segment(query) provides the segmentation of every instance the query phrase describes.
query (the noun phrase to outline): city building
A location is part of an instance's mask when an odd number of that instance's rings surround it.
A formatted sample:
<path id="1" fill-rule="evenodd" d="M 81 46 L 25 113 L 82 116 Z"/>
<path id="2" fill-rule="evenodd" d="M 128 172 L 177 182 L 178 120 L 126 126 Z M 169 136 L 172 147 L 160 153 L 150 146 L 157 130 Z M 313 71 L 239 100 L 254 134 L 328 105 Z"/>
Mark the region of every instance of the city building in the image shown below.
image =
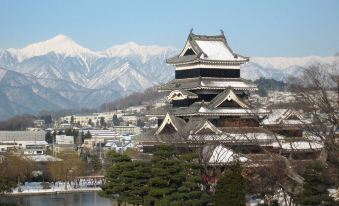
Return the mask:
<path id="1" fill-rule="evenodd" d="M 123 135 L 136 135 L 140 134 L 141 130 L 139 127 L 135 126 L 113 126 L 112 129 L 112 131 L 118 134 Z"/>
<path id="2" fill-rule="evenodd" d="M 39 120 L 34 120 L 34 121 L 33 124 L 34 122 L 34 127 L 39 128 L 45 128 L 45 121 L 43 120 L 37 119 Z"/>
<path id="3" fill-rule="evenodd" d="M 40 155 L 45 154 L 46 151 L 48 147 L 48 143 L 45 140 L 45 132 L 43 131 L 0 131 L 0 152 L 4 153 L 7 152 L 11 152 L 9 151 L 20 153 L 26 155 Z"/>
<path id="4" fill-rule="evenodd" d="M 54 144 L 53 145 L 53 149 L 55 153 L 71 153 L 75 151 L 76 147 L 73 136 L 60 135 L 56 135 Z"/>

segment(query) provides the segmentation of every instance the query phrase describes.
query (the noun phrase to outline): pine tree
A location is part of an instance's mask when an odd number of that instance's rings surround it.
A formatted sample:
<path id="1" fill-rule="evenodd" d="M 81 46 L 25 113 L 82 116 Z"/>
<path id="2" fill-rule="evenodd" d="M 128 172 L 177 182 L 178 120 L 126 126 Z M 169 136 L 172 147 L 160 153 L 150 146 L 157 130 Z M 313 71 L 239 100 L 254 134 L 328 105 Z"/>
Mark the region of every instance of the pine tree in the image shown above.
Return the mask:
<path id="1" fill-rule="evenodd" d="M 333 198 L 329 196 L 329 194 L 328 189 L 327 191 L 328 185 L 326 179 L 323 173 L 324 172 L 324 168 L 322 164 L 321 163 L 316 161 L 307 166 L 302 176 L 304 177 L 304 181 L 303 190 L 301 194 L 297 197 L 297 205 L 304 206 L 335 206 L 339 205 L 338 203 L 334 202 Z"/>
<path id="2" fill-rule="evenodd" d="M 214 206 L 222 206 L 226 205 L 239 206 L 245 206 L 246 204 L 246 194 L 247 189 L 246 182 L 245 178 L 241 175 L 241 168 L 239 163 L 233 165 L 228 169 L 220 177 L 215 188 L 215 193 L 213 197 Z"/>
<path id="3" fill-rule="evenodd" d="M 144 198 L 148 193 L 148 183 L 151 173 L 151 167 L 150 162 L 146 161 L 133 161 L 125 155 L 121 155 L 112 151 L 108 155 L 108 160 L 113 164 L 107 174 L 107 183 L 102 186 L 103 191 L 102 195 L 112 197 L 120 204 L 125 203 L 136 205 L 144 205 Z"/>
<path id="4" fill-rule="evenodd" d="M 205 190 L 206 188 L 204 187 L 202 178 L 201 173 L 202 168 L 201 165 L 199 165 L 197 161 L 198 155 L 193 153 L 187 153 L 189 154 L 184 154 L 180 156 L 180 160 L 184 162 L 183 167 L 184 165 L 185 180 L 182 184 L 178 189 L 179 193 L 179 198 L 181 201 L 181 205 L 189 206 L 202 205 L 207 205 L 210 201 L 210 197 L 209 193 Z"/>
<path id="5" fill-rule="evenodd" d="M 104 161 L 107 168 L 108 169 L 113 165 L 123 162 L 127 162 L 131 161 L 131 158 L 126 155 L 123 154 L 123 155 L 116 152 L 112 150 L 111 150 L 106 153 L 105 159 Z"/>
<path id="6" fill-rule="evenodd" d="M 158 147 L 152 160 L 152 177 L 150 180 L 150 191 L 146 198 L 147 205 L 183 205 L 192 206 L 207 205 L 209 201 L 209 197 L 206 191 L 202 191 L 202 184 L 199 166 L 190 159 L 181 159 L 175 155 L 173 147 L 163 145 Z"/>
<path id="7" fill-rule="evenodd" d="M 81 144 L 84 143 L 85 133 L 84 135 L 83 129 L 80 134 L 80 142 Z"/>
<path id="8" fill-rule="evenodd" d="M 105 117 L 104 119 L 104 117 L 100 117 L 100 126 L 102 127 L 106 127 Z"/>
<path id="9" fill-rule="evenodd" d="M 92 137 L 91 133 L 88 131 L 87 132 L 84 136 L 84 139 L 91 139 Z"/>
<path id="10" fill-rule="evenodd" d="M 88 125 L 93 126 L 93 124 L 92 119 L 89 119 L 88 121 Z"/>
<path id="11" fill-rule="evenodd" d="M 101 161 L 98 155 L 93 155 L 91 159 L 90 163 L 94 170 L 95 171 L 97 171 L 101 169 L 102 167 Z"/>
<path id="12" fill-rule="evenodd" d="M 120 121 L 115 113 L 112 118 L 112 122 L 114 126 L 119 126 L 120 125 Z"/>
<path id="13" fill-rule="evenodd" d="M 53 143 L 53 134 L 52 136 L 51 131 L 47 131 L 49 132 L 46 132 L 45 137 L 45 141 L 50 144 Z"/>
<path id="14" fill-rule="evenodd" d="M 13 189 L 16 185 L 15 181 L 10 180 L 9 178 L 3 177 L 0 176 L 0 194 L 2 194 L 8 192 L 12 192 L 12 187 Z"/>
<path id="15" fill-rule="evenodd" d="M 118 154 L 112 151 L 107 154 L 107 162 L 111 162 L 111 166 L 107 175 L 107 180 L 106 184 L 102 186 L 103 192 L 101 193 L 106 196 L 114 198 L 120 205 L 126 203 L 136 205 L 167 205 L 204 206 L 209 203 L 209 195 L 202 188 L 202 183 L 200 173 L 200 167 L 194 162 L 192 158 L 180 158 L 176 156 L 172 147 L 166 146 L 160 146 L 154 154 L 152 161 L 131 161 L 127 156 Z"/>

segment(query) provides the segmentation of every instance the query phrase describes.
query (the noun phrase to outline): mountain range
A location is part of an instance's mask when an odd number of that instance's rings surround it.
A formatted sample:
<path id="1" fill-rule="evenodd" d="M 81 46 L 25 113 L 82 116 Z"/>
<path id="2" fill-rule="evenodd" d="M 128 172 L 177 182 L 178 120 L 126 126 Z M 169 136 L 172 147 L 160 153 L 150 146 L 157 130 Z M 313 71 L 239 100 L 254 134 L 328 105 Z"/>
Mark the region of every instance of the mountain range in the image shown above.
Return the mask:
<path id="1" fill-rule="evenodd" d="M 0 119 L 6 119 L 14 115 L 25 113 L 35 114 L 42 110 L 51 110 L 55 111 L 63 109 L 84 108 L 96 108 L 102 104 L 138 91 L 142 91 L 149 87 L 169 81 L 174 77 L 174 68 L 165 63 L 165 59 L 176 54 L 178 49 L 171 47 L 166 47 L 154 45 L 148 46 L 142 45 L 132 42 L 120 45 L 116 45 L 104 51 L 93 51 L 78 44 L 69 37 L 63 35 L 59 35 L 46 41 L 31 44 L 21 49 L 0 49 Z M 271 78 L 282 80 L 288 76 L 301 74 L 301 68 L 316 63 L 327 63 L 331 64 L 339 62 L 339 56 L 320 57 L 316 56 L 308 56 L 310 57 L 294 58 L 276 57 L 272 58 L 258 57 L 254 58 L 242 68 L 242 77 L 253 80 L 262 77 Z"/>

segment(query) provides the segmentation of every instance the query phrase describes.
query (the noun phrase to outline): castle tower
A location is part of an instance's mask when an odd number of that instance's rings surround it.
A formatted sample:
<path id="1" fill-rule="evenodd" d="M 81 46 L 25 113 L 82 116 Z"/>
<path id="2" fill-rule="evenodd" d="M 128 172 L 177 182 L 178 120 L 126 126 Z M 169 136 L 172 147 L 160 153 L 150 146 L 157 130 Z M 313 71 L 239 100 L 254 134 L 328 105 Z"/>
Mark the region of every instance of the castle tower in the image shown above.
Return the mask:
<path id="1" fill-rule="evenodd" d="M 167 99 L 170 104 L 169 107 L 155 109 L 148 115 L 158 117 L 160 124 L 168 112 L 174 116 L 183 119 L 188 122 L 191 117 L 202 117 L 208 120 L 216 127 L 232 127 L 259 126 L 258 115 L 264 115 L 268 113 L 264 110 L 253 110 L 246 102 L 247 98 L 251 91 L 256 91 L 257 87 L 252 83 L 241 78 L 240 75 L 240 66 L 248 62 L 250 58 L 239 55 L 233 52 L 229 46 L 223 33 L 215 36 L 197 35 L 191 32 L 188 37 L 184 47 L 179 54 L 166 60 L 167 63 L 175 66 L 175 79 L 159 87 L 159 91 L 164 92 L 169 92 Z"/>

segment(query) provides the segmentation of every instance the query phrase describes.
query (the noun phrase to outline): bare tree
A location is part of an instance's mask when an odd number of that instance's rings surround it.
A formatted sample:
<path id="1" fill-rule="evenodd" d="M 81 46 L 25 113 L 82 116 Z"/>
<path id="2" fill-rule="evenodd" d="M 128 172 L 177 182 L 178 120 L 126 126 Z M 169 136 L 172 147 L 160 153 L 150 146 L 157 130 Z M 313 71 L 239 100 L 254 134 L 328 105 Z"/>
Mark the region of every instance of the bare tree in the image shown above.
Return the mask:
<path id="1" fill-rule="evenodd" d="M 307 138 L 313 141 L 318 142 L 324 145 L 321 155 L 320 160 L 328 166 L 328 170 L 333 181 L 339 181 L 339 162 L 338 158 L 339 154 L 339 89 L 339 64 L 328 65 L 318 64 L 309 67 L 305 69 L 301 78 L 296 78 L 290 81 L 290 88 L 301 96 L 298 101 L 304 108 L 305 112 L 309 113 L 312 119 L 312 123 L 304 126 L 308 134 L 309 134 Z"/>
<path id="2" fill-rule="evenodd" d="M 65 153 L 61 153 L 57 156 L 62 160 L 60 161 L 49 162 L 49 169 L 51 176 L 54 181 L 63 181 L 65 185 L 65 190 L 67 190 L 67 184 L 71 184 L 71 181 L 76 182 L 77 177 L 83 174 L 85 163 L 80 159 L 78 155 L 74 153 L 70 154 Z"/>
<path id="3" fill-rule="evenodd" d="M 5 157 L 3 161 L 1 161 L 0 168 L 0 176 L 14 182 L 17 181 L 18 187 L 20 191 L 20 183 L 31 178 L 32 172 L 34 170 L 35 166 L 33 162 L 19 155 L 10 154 Z"/>

